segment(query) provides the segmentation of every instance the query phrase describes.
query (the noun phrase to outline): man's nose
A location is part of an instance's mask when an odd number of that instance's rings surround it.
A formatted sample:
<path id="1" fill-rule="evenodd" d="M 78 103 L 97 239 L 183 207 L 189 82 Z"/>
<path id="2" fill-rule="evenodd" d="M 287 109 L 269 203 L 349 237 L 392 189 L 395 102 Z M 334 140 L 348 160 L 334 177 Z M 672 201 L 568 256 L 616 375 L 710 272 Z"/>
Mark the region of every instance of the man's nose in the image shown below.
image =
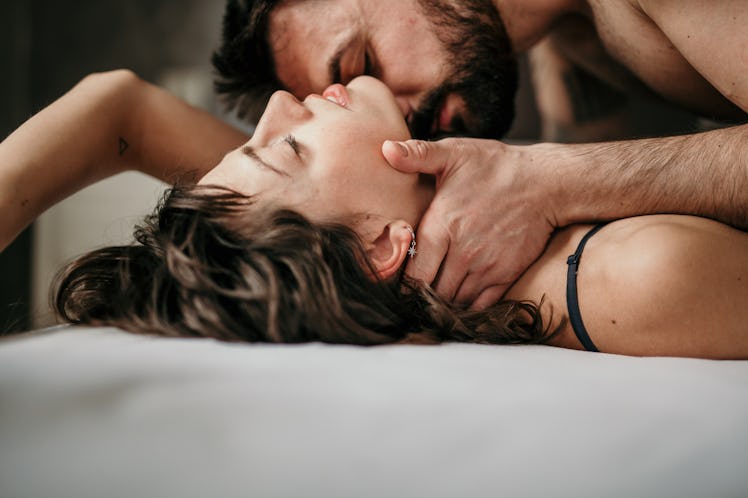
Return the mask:
<path id="1" fill-rule="evenodd" d="M 404 117 L 408 117 L 413 111 L 413 107 L 410 102 L 408 97 L 401 95 L 397 95 L 395 99 Z"/>

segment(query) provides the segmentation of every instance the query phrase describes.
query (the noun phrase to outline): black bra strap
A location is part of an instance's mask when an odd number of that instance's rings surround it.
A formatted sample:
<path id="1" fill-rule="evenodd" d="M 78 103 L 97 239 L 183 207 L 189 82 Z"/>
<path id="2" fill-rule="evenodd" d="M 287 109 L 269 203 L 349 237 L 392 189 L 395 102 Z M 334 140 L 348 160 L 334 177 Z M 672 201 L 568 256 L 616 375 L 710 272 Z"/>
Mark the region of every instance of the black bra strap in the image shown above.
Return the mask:
<path id="1" fill-rule="evenodd" d="M 567 300 L 567 305 L 569 317 L 574 333 L 587 351 L 595 352 L 599 351 L 591 339 L 583 323 L 579 306 L 577 286 L 577 274 L 583 250 L 588 240 L 605 225 L 599 225 L 588 231 L 581 240 L 574 254 L 568 257 L 567 290 L 566 294 Z"/>

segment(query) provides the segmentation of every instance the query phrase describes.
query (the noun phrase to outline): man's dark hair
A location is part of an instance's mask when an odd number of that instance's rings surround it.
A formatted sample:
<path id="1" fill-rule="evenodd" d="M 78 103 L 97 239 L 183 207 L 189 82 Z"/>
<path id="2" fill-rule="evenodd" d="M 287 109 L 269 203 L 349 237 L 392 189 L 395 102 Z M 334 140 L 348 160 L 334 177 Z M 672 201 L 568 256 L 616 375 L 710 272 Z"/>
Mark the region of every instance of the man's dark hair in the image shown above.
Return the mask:
<path id="1" fill-rule="evenodd" d="M 284 0 L 228 0 L 223 20 L 223 25 L 221 46 L 212 56 L 212 63 L 217 73 L 215 87 L 229 109 L 235 110 L 241 119 L 245 118 L 257 122 L 270 95 L 283 87 L 276 77 L 274 63 L 268 40 L 268 24 L 270 12 Z"/>
<path id="2" fill-rule="evenodd" d="M 418 0 L 423 11 L 435 26 L 437 35 L 452 57 L 452 74 L 429 93 L 409 121 L 409 127 L 414 138 L 433 138 L 433 126 L 446 96 L 452 93 L 462 97 L 466 110 L 459 125 L 452 130 L 453 134 L 487 138 L 500 138 L 511 126 L 514 115 L 514 99 L 517 88 L 517 64 L 507 32 L 498 11 L 490 0 L 462 0 L 455 5 L 449 0 Z M 273 10 L 281 4 L 305 0 L 228 0 L 223 22 L 222 46 L 213 54 L 213 63 L 217 73 L 215 87 L 230 109 L 236 110 L 239 118 L 257 122 L 272 92 L 284 88 L 278 77 L 270 44 L 269 19 Z"/>

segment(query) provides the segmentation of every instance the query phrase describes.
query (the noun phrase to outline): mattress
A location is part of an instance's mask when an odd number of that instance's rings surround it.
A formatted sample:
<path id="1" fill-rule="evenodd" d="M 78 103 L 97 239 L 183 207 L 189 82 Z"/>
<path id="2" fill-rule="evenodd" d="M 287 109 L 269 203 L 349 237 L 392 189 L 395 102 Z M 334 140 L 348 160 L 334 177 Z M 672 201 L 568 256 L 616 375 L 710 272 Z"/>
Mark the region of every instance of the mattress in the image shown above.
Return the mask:
<path id="1" fill-rule="evenodd" d="M 230 344 L 204 339 L 171 339 L 132 335 L 114 329 L 66 327 L 0 340 L 0 497 L 327 497 L 729 497 L 748 496 L 748 362 L 661 358 L 639 358 L 566 350 L 543 346 L 488 346 L 463 344 L 364 347 L 311 344 L 298 345 Z"/>

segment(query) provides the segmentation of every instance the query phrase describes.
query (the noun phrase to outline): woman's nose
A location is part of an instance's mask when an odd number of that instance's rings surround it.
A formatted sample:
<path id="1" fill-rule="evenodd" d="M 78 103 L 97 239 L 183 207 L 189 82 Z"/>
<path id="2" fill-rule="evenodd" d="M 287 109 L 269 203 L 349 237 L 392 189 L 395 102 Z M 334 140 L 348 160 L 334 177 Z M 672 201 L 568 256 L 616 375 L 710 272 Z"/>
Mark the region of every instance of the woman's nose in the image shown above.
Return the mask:
<path id="1" fill-rule="evenodd" d="M 260 120 L 257 125 L 255 134 L 269 135 L 273 134 L 275 130 L 281 130 L 286 129 L 290 126 L 297 125 L 311 118 L 313 114 L 306 106 L 290 93 L 285 91 L 277 91 L 272 95 Z"/>
<path id="2" fill-rule="evenodd" d="M 290 119 L 299 120 L 309 119 L 312 115 L 311 111 L 300 101 L 293 95 L 286 91 L 276 91 L 271 97 L 266 108 L 266 112 L 276 113 L 280 113 Z"/>

